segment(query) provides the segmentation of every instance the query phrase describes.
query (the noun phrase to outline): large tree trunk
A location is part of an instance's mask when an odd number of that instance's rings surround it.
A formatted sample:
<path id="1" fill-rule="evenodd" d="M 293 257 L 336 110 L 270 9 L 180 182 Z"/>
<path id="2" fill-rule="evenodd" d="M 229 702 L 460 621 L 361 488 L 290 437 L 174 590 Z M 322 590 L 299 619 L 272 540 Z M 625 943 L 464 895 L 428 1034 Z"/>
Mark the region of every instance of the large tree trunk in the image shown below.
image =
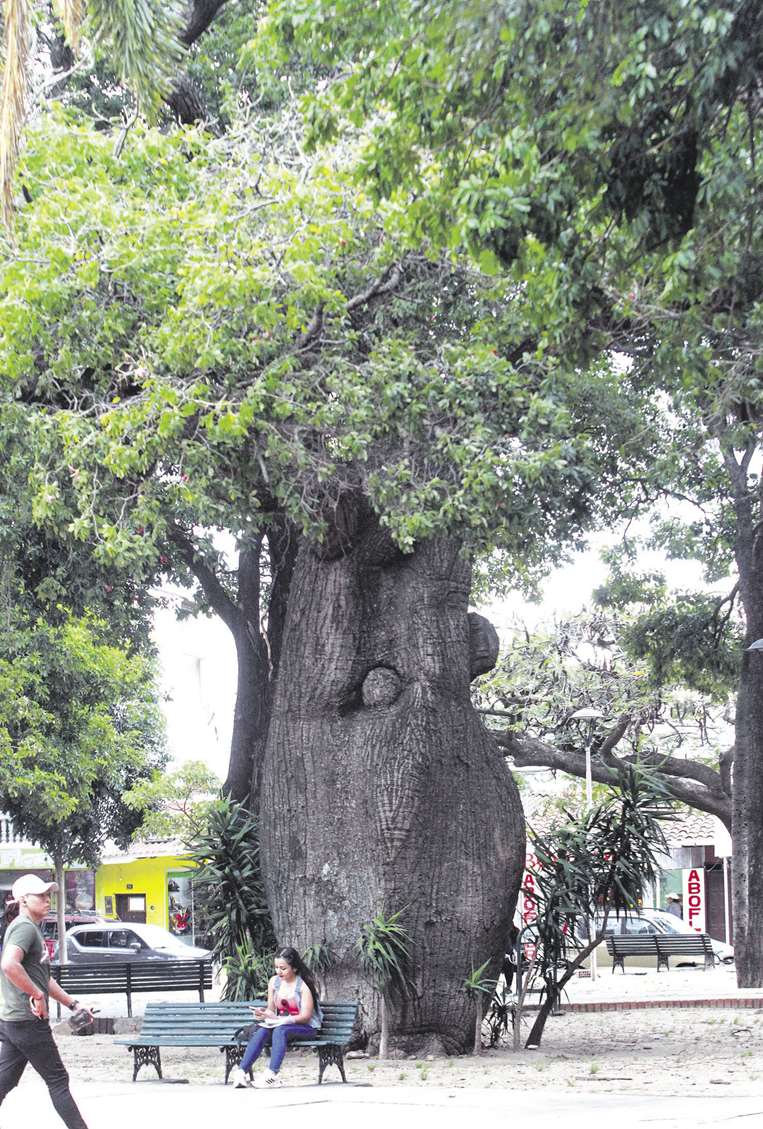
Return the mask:
<path id="1" fill-rule="evenodd" d="M 738 987 L 763 987 L 763 651 L 743 652 L 736 714 L 732 793 L 732 820 L 735 960 Z M 763 544 L 760 534 L 761 499 L 749 488 L 747 476 L 754 445 L 741 459 L 728 441 L 724 449 L 724 460 L 731 479 L 736 519 L 735 554 L 739 577 L 739 587 L 746 620 L 746 647 L 763 636 Z"/>
<path id="2" fill-rule="evenodd" d="M 263 857 L 269 901 L 279 942 L 303 949 L 309 944 L 328 943 L 336 959 L 328 978 L 335 998 L 360 997 L 365 1033 L 376 1040 L 379 1022 L 377 993 L 360 979 L 356 945 L 361 926 L 377 913 L 404 910 L 403 921 L 411 934 L 415 989 L 409 1002 L 389 1004 L 392 1045 L 412 1051 L 429 1047 L 458 1053 L 472 1048 L 475 1012 L 463 982 L 485 959 L 494 958 L 497 975 L 511 920 L 524 860 L 524 824 L 517 788 L 470 704 L 469 567 L 452 541 L 432 540 L 408 555 L 400 554 L 372 517 L 357 510 L 350 514 L 350 548 L 322 554 L 303 544 L 297 561 L 290 593 L 281 665 L 265 757 L 261 803 Z"/>
<path id="3" fill-rule="evenodd" d="M 738 987 L 753 988 L 763 987 L 763 652 L 744 653 L 737 705 L 736 728 L 736 747 L 734 763 L 732 840 L 733 844 L 734 931 L 735 958 Z M 763 622 L 748 635 L 748 643 L 763 636 Z"/>

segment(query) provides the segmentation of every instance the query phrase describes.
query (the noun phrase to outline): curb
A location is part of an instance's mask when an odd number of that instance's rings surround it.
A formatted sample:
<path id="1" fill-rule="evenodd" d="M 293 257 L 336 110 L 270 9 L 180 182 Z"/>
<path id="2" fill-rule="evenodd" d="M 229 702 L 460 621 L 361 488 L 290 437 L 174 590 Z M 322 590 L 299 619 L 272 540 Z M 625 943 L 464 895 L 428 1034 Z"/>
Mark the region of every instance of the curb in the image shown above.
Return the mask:
<path id="1" fill-rule="evenodd" d="M 735 998 L 691 999 L 664 999 L 575 1003 L 559 1002 L 563 1012 L 585 1013 L 609 1011 L 619 1011 L 652 1008 L 716 1008 L 759 1009 L 763 1008 L 763 997 L 739 997 Z"/>

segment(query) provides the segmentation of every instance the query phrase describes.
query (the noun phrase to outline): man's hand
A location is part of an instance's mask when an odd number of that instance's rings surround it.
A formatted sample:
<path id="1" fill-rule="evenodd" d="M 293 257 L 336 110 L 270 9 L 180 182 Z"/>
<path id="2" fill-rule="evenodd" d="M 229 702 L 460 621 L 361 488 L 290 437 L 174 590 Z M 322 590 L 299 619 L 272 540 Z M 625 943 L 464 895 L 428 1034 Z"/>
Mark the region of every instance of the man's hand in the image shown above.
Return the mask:
<path id="1" fill-rule="evenodd" d="M 39 1019 L 44 1020 L 48 1018 L 48 1011 L 47 1002 L 44 994 L 40 993 L 39 995 L 30 996 L 30 1004 L 33 1014 Z"/>
<path id="2" fill-rule="evenodd" d="M 76 1005 L 73 1009 L 69 1021 L 69 1026 L 72 1031 L 77 1032 L 84 1030 L 93 1025 L 94 1021 L 94 1009 L 79 1005 L 77 1001 L 74 1001 Z"/>

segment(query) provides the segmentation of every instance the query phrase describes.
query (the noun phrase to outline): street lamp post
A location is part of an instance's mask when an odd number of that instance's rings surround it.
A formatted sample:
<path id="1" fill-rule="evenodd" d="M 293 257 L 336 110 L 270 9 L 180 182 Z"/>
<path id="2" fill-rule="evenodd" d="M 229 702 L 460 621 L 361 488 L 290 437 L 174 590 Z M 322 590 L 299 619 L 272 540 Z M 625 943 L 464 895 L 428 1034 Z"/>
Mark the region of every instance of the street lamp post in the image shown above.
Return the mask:
<path id="1" fill-rule="evenodd" d="M 583 721 L 588 723 L 588 738 L 586 742 L 585 761 L 586 805 L 589 812 L 592 806 L 592 747 L 595 722 L 605 716 L 600 711 L 590 707 L 585 707 L 576 711 L 571 715 L 570 720 Z M 590 968 L 592 981 L 596 981 L 597 971 L 597 956 L 595 947 L 590 953 Z M 593 920 L 589 919 L 588 924 L 589 942 L 595 929 L 595 915 Z"/>

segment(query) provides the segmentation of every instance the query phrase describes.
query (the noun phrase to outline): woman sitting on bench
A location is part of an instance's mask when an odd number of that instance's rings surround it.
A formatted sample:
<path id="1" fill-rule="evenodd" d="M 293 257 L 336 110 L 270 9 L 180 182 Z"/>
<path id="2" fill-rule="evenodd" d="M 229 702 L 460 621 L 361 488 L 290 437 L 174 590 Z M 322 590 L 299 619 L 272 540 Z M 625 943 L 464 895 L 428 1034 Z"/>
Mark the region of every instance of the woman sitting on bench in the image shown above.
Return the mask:
<path id="1" fill-rule="evenodd" d="M 322 1015 L 312 974 L 293 947 L 285 947 L 279 951 L 274 960 L 275 975 L 269 980 L 267 1007 L 252 1009 L 259 1025 L 249 1041 L 239 1068 L 234 1075 L 234 1086 L 240 1089 L 249 1085 L 248 1072 L 266 1045 L 271 1045 L 270 1064 L 263 1077 L 262 1087 L 278 1087 L 283 1085 L 279 1073 L 287 1048 L 288 1041 L 298 1036 L 309 1036 L 321 1027 Z"/>

